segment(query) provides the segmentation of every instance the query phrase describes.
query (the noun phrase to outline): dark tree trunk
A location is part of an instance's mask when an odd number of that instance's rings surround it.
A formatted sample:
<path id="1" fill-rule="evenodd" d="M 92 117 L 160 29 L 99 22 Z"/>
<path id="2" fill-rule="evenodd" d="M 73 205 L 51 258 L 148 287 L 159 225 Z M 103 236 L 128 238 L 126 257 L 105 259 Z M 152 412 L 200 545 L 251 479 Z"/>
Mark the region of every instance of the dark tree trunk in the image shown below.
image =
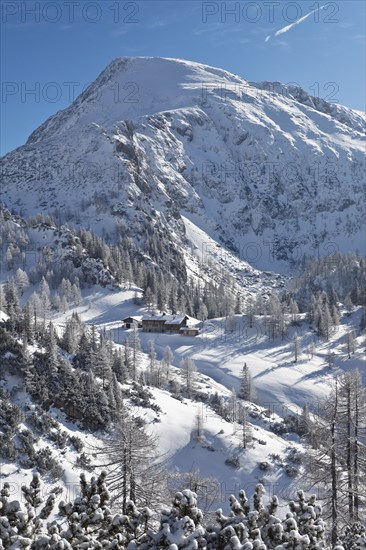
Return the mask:
<path id="1" fill-rule="evenodd" d="M 332 524 L 331 535 L 332 545 L 335 546 L 337 542 L 338 534 L 338 492 L 337 479 L 336 456 L 336 419 L 338 407 L 338 392 L 337 383 L 336 381 L 335 393 L 335 397 L 334 412 L 331 427 L 331 474 L 332 496 L 331 502 L 332 512 Z"/>
<path id="2" fill-rule="evenodd" d="M 354 522 L 359 520 L 358 514 L 359 510 L 359 493 L 358 495 L 359 487 L 359 444 L 358 439 L 359 417 L 358 387 L 355 393 L 355 416 L 354 439 L 354 500 Z"/>
<path id="3" fill-rule="evenodd" d="M 122 503 L 123 513 L 125 514 L 126 512 L 127 496 L 127 489 L 128 467 L 128 453 L 126 443 L 125 443 L 123 451 L 123 484 Z"/>
<path id="4" fill-rule="evenodd" d="M 350 379 L 347 382 L 347 475 L 348 497 L 348 507 L 349 519 L 352 523 L 354 512 L 354 507 L 353 480 L 352 447 L 352 435 L 351 402 L 351 392 Z"/>

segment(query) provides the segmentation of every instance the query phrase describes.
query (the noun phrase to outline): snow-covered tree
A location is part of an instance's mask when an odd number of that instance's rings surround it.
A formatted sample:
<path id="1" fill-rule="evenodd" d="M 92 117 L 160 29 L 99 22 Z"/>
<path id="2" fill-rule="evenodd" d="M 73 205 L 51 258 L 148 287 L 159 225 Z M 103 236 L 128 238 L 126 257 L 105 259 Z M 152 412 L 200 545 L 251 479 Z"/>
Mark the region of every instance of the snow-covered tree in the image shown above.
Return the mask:
<path id="1" fill-rule="evenodd" d="M 253 397 L 253 388 L 252 379 L 249 367 L 248 367 L 246 362 L 245 361 L 241 374 L 241 381 L 240 386 L 239 397 L 247 401 L 251 401 Z"/>
<path id="2" fill-rule="evenodd" d="M 45 319 L 50 309 L 51 304 L 50 297 L 50 289 L 45 277 L 42 277 L 40 284 L 39 293 L 42 310 L 43 318 Z"/>
<path id="3" fill-rule="evenodd" d="M 170 346 L 166 346 L 164 349 L 163 359 L 163 363 L 165 372 L 165 376 L 168 381 L 170 377 L 170 369 L 174 356 Z"/>
<path id="4" fill-rule="evenodd" d="M 164 465 L 158 454 L 158 440 L 147 432 L 136 420 L 128 415 L 126 410 L 122 409 L 119 421 L 114 436 L 104 440 L 102 448 L 95 449 L 100 465 L 108 471 L 108 487 L 112 494 L 112 501 L 122 507 L 122 513 L 126 513 L 128 502 L 133 501 L 136 505 L 155 507 L 165 490 L 164 478 L 166 479 Z"/>
<path id="5" fill-rule="evenodd" d="M 331 521 L 331 532 L 332 544 L 336 543 L 342 518 L 347 518 L 349 522 L 357 521 L 366 504 L 364 499 L 365 487 L 364 481 L 366 472 L 366 464 L 361 441 L 365 434 L 365 430 L 361 419 L 366 413 L 365 390 L 362 386 L 359 373 L 355 371 L 346 373 L 337 377 L 330 395 L 325 401 L 323 407 L 318 410 L 319 419 L 315 427 L 319 433 L 315 438 L 318 442 L 316 451 L 309 451 L 308 455 L 310 460 L 306 465 L 306 472 L 312 482 L 320 485 L 327 496 L 326 512 Z"/>
<path id="6" fill-rule="evenodd" d="M 6 311 L 12 321 L 16 321 L 19 315 L 20 311 L 18 292 L 15 283 L 13 279 L 11 279 L 6 283 L 5 290 L 5 295 Z"/>
<path id="7" fill-rule="evenodd" d="M 241 433 L 241 445 L 243 449 L 247 449 L 249 444 L 252 440 L 253 434 L 250 425 L 248 421 L 248 414 L 246 408 L 240 402 L 239 407 L 238 416 L 238 420 L 240 425 Z"/>
<path id="8" fill-rule="evenodd" d="M 344 532 L 342 534 L 339 539 L 339 550 L 360 550 L 366 548 L 366 526 L 360 522 L 355 522 L 345 526 Z"/>
<path id="9" fill-rule="evenodd" d="M 234 310 L 235 314 L 239 314 L 243 313 L 242 297 L 240 292 L 237 292 L 235 304 L 235 308 Z"/>
<path id="10" fill-rule="evenodd" d="M 182 373 L 185 383 L 185 388 L 188 394 L 190 394 L 193 388 L 194 374 L 197 371 L 195 363 L 193 359 L 189 357 L 184 357 L 186 358 L 182 359 L 181 364 L 180 363 Z"/>
<path id="11" fill-rule="evenodd" d="M 128 346 L 131 351 L 130 360 L 131 358 L 131 365 L 130 369 L 132 380 L 137 381 L 137 372 L 140 355 L 141 346 L 137 326 L 133 323 L 132 331 L 128 339 Z"/>
<path id="12" fill-rule="evenodd" d="M 229 498 L 230 512 L 225 516 L 220 508 L 216 513 L 216 522 L 207 522 L 198 504 L 197 494 L 190 489 L 184 489 L 176 493 L 171 507 L 159 506 L 157 521 L 152 521 L 153 513 L 147 506 L 139 507 L 128 499 L 122 512 L 113 513 L 111 509 L 111 494 L 107 487 L 109 475 L 104 470 L 100 475 L 87 480 L 84 473 L 80 477 L 80 495 L 70 502 L 59 502 L 59 514 L 51 521 L 47 521 L 54 507 L 56 493 L 51 493 L 46 501 L 43 500 L 39 476 L 35 474 L 30 485 L 22 488 L 26 511 L 18 500 L 10 501 L 10 485 L 6 481 L 0 492 L 0 550 L 14 550 L 21 548 L 28 550 L 61 550 L 84 549 L 173 550 L 302 550 L 364 550 L 366 539 L 365 527 L 358 521 L 349 525 L 331 548 L 325 541 L 326 526 L 322 518 L 322 511 L 314 496 L 307 499 L 302 490 L 298 491 L 297 499 L 289 503 L 289 509 L 284 520 L 278 517 L 279 500 L 274 495 L 266 507 L 263 502 L 264 488 L 260 483 L 255 488 L 252 508 L 244 491 L 240 490 L 238 500 L 233 494 Z M 199 488 L 202 482 L 195 472 L 188 483 Z"/>
<path id="13" fill-rule="evenodd" d="M 245 314 L 246 314 L 248 318 L 249 326 L 251 328 L 253 327 L 255 312 L 255 304 L 253 299 L 250 295 L 246 302 L 245 309 Z"/>
<path id="14" fill-rule="evenodd" d="M 29 549 L 31 548 L 40 548 L 39 542 L 40 542 L 43 524 L 42 520 L 47 519 L 53 510 L 55 501 L 55 495 L 52 491 L 46 501 L 42 498 L 40 477 L 38 473 L 35 473 L 29 485 L 23 485 L 21 489 L 25 502 L 26 511 L 22 510 L 20 502 L 16 500 L 10 502 L 10 487 L 9 483 L 5 482 L 0 492 L 0 548 L 11 550 L 21 548 Z"/>
<path id="15" fill-rule="evenodd" d="M 74 312 L 72 315 L 71 319 L 67 320 L 65 326 L 62 338 L 62 342 L 61 344 L 64 350 L 71 354 L 73 354 L 77 351 L 79 343 L 83 330 L 83 326 L 81 322 L 80 317 Z"/>
<path id="16" fill-rule="evenodd" d="M 202 321 L 205 321 L 208 317 L 208 311 L 206 306 L 204 303 L 200 306 L 197 317 Z"/>
<path id="17" fill-rule="evenodd" d="M 350 359 L 352 354 L 355 352 L 356 344 L 355 334 L 354 330 L 348 330 L 346 334 L 346 352 L 347 350 L 348 359 Z"/>
<path id="18" fill-rule="evenodd" d="M 15 275 L 15 283 L 20 294 L 22 296 L 24 292 L 29 286 L 29 281 L 27 273 L 20 268 L 18 268 Z"/>
<path id="19" fill-rule="evenodd" d="M 149 340 L 147 344 L 148 344 L 149 369 L 149 374 L 150 384 L 153 385 L 157 385 L 156 368 L 156 362 L 157 364 L 156 357 L 157 355 L 155 351 L 155 345 L 153 340 Z"/>
<path id="20" fill-rule="evenodd" d="M 205 531 L 202 522 L 203 518 L 202 513 L 197 507 L 197 494 L 187 489 L 182 492 L 178 492 L 175 497 L 171 509 L 163 509 L 161 516 L 159 529 L 155 532 L 151 530 L 148 530 L 143 547 L 152 550 L 169 549 L 174 550 L 181 549 L 190 550 L 206 547 L 206 542 L 204 538 Z"/>
<path id="21" fill-rule="evenodd" d="M 5 296 L 4 292 L 3 287 L 4 286 L 0 285 L 0 311 L 5 311 L 6 307 L 6 303 Z"/>
<path id="22" fill-rule="evenodd" d="M 301 353 L 300 342 L 299 338 L 297 334 L 295 334 L 293 341 L 293 347 L 294 359 L 294 363 L 298 363 L 298 359 Z"/>
<path id="23" fill-rule="evenodd" d="M 351 313 L 354 307 L 354 305 L 350 293 L 348 293 L 345 298 L 344 301 L 344 307 L 346 308 L 348 315 Z"/>
<path id="24" fill-rule="evenodd" d="M 103 389 L 105 389 L 112 377 L 112 362 L 113 360 L 112 345 L 110 340 L 104 337 L 101 337 L 99 346 L 94 356 L 93 361 L 93 369 L 96 375 L 102 379 L 102 385 Z"/>
<path id="25" fill-rule="evenodd" d="M 23 333 L 28 343 L 29 343 L 33 342 L 34 336 L 34 329 L 35 329 L 33 321 L 32 310 L 30 305 L 28 301 L 23 309 L 23 313 L 22 326 Z"/>
<path id="26" fill-rule="evenodd" d="M 324 521 L 322 518 L 322 506 L 316 502 L 316 496 L 312 495 L 307 501 L 303 491 L 299 490 L 297 494 L 297 501 L 290 501 L 289 506 L 293 518 L 296 522 L 299 533 L 301 537 L 308 536 L 310 544 L 307 546 L 310 548 L 324 548 L 326 543 L 326 526 Z"/>
<path id="27" fill-rule="evenodd" d="M 5 258 L 6 258 L 7 266 L 7 267 L 10 272 L 11 268 L 12 270 L 14 265 L 13 260 L 13 246 L 11 245 L 10 244 L 7 248 Z"/>

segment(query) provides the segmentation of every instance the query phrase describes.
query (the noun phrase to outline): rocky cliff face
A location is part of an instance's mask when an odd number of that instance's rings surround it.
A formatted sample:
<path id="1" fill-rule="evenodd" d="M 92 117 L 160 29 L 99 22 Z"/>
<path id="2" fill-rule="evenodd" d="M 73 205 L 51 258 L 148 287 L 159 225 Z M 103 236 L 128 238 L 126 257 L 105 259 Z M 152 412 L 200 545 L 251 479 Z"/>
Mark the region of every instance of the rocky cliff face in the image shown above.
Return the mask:
<path id="1" fill-rule="evenodd" d="M 249 83 L 223 70 L 181 60 L 154 58 L 122 58 L 113 61 L 74 103 L 50 118 L 32 133 L 25 145 L 6 155 L 2 160 L 2 203 L 26 214 L 42 211 L 52 214 L 61 221 L 93 228 L 97 232 L 108 232 L 112 238 L 117 224 L 128 225 L 136 242 L 143 244 L 148 234 L 154 233 L 180 254 L 187 249 L 186 219 L 242 258 L 262 269 L 275 268 L 277 260 L 296 259 L 306 253 L 330 254 L 336 250 L 347 250 L 351 247 L 365 252 L 364 174 L 365 170 L 365 115 L 312 97 L 299 88 L 266 83 Z"/>

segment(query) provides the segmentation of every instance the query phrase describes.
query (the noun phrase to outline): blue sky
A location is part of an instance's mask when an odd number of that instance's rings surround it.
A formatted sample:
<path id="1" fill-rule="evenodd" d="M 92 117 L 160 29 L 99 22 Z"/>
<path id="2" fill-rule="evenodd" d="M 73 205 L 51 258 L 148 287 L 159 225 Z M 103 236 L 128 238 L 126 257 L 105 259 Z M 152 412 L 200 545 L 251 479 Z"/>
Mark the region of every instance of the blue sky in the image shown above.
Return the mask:
<path id="1" fill-rule="evenodd" d="M 163 1 L 131 1 L 103 0 L 98 2 L 78 0 L 35 1 L 31 0 L 1 1 L 2 36 L 1 40 L 2 116 L 1 155 L 24 143 L 31 132 L 49 116 L 68 105 L 89 82 L 93 81 L 111 60 L 120 56 L 156 56 L 184 58 L 224 68 L 249 80 L 295 82 L 311 94 L 361 110 L 365 110 L 365 2 L 346 0 L 334 2 L 262 0 L 234 2 Z M 294 25 L 292 24 L 308 14 L 310 15 Z"/>

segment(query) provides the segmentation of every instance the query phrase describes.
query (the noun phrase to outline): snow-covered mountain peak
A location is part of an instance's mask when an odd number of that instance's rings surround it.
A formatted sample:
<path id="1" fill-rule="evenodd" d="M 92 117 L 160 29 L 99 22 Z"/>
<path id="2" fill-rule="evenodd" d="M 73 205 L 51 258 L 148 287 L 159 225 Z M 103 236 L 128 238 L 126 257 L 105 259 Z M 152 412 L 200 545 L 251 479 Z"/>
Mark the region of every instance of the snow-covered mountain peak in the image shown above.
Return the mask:
<path id="1" fill-rule="evenodd" d="M 155 57 L 123 58 L 112 61 L 93 83 L 66 109 L 55 114 L 31 134 L 27 144 L 3 158 L 3 200 L 5 205 L 16 204 L 24 213 L 51 212 L 60 217 L 67 209 L 69 221 L 77 217 L 82 225 L 91 223 L 97 232 L 113 230 L 114 224 L 122 219 L 131 229 L 131 235 L 140 241 L 144 230 L 156 232 L 180 251 L 186 247 L 185 226 L 181 216 L 186 214 L 197 227 L 238 255 L 242 260 L 256 262 L 254 268 L 272 269 L 276 260 L 298 260 L 301 255 L 314 253 L 327 254 L 331 242 L 333 251 L 349 249 L 349 237 L 362 252 L 365 244 L 363 196 L 365 160 L 364 151 L 364 132 L 365 116 L 355 111 L 314 98 L 296 86 L 262 83 L 250 83 L 226 71 L 189 61 Z M 248 242 L 257 249 L 254 261 L 247 250 Z"/>
<path id="2" fill-rule="evenodd" d="M 245 81 L 226 71 L 198 63 L 177 59 L 154 57 L 122 57 L 114 60 L 106 67 L 92 84 L 66 109 L 51 117 L 29 136 L 27 144 L 32 144 L 65 132 L 75 125 L 90 125 L 93 121 L 105 127 L 117 121 L 155 113 L 166 110 L 183 108 L 199 104 L 208 92 L 216 91 L 219 95 L 222 90 L 228 90 L 245 85 Z"/>

